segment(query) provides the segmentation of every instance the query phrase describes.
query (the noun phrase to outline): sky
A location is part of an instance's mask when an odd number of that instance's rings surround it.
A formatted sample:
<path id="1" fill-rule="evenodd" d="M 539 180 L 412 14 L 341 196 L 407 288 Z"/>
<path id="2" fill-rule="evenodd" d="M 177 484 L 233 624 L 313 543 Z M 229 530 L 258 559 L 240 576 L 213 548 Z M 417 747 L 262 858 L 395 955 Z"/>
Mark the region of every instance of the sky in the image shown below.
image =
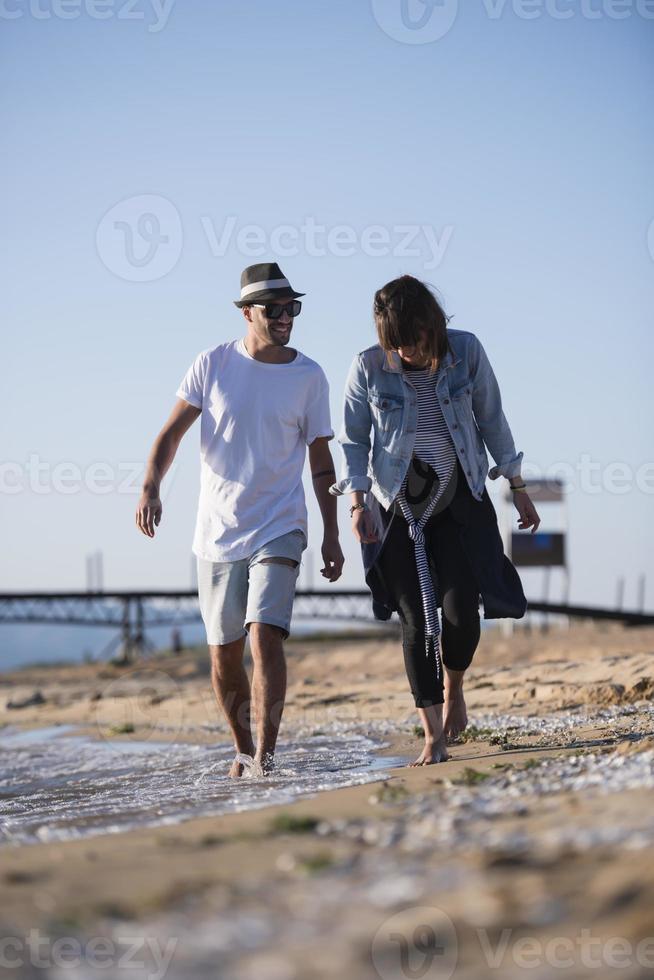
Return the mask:
<path id="1" fill-rule="evenodd" d="M 377 287 L 406 272 L 435 286 L 454 327 L 476 333 L 490 357 L 526 477 L 561 476 L 566 482 L 565 505 L 540 504 L 541 531 L 566 529 L 571 601 L 592 605 L 613 605 L 618 576 L 624 576 L 624 605 L 636 608 L 639 575 L 646 575 L 645 605 L 654 609 L 654 566 L 651 524 L 654 483 L 651 374 L 654 292 L 654 136 L 650 119 L 654 72 L 654 3 L 647 0 L 512 0 L 371 0 L 170 2 L 139 0 L 1 0 L 2 276 L 3 367 L 0 481 L 3 541 L 0 590 L 84 589 L 88 553 L 103 552 L 105 588 L 188 588 L 191 583 L 191 545 L 199 484 L 199 424 L 188 432 L 163 487 L 163 520 L 153 541 L 136 532 L 134 517 L 146 458 L 175 401 L 176 388 L 197 352 L 243 335 L 242 316 L 233 305 L 242 268 L 259 261 L 277 261 L 296 289 L 306 293 L 293 344 L 322 365 L 329 380 L 334 429 L 339 431 L 344 381 L 353 356 L 375 341 L 371 299 Z M 300 585 L 319 585 L 320 516 L 307 479 L 310 534 Z M 346 565 L 340 586 L 362 586 L 361 562 L 343 498 L 339 510 Z M 519 520 L 497 480 L 487 484 L 501 520 Z M 544 574 L 540 569 L 521 571 L 528 599 L 542 598 Z M 564 579 L 553 571 L 549 596 L 561 597 Z"/>

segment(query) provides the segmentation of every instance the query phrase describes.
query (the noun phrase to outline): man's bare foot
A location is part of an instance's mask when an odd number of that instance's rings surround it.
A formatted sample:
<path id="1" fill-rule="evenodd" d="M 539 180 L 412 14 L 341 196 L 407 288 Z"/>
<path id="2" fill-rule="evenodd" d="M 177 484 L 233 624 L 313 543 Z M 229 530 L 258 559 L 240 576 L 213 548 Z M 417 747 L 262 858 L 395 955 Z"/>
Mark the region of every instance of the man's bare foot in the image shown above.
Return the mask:
<path id="1" fill-rule="evenodd" d="M 456 739 L 466 729 L 468 722 L 467 711 L 462 687 L 450 691 L 446 690 L 445 695 L 445 700 L 444 735 L 448 738 Z"/>
<path id="2" fill-rule="evenodd" d="M 255 750 L 253 745 L 250 752 L 242 752 L 237 749 L 236 755 L 228 774 L 229 778 L 242 778 L 246 769 L 250 771 L 255 764 L 254 756 Z"/>
<path id="3" fill-rule="evenodd" d="M 255 764 L 259 767 L 260 775 L 269 775 L 274 769 L 274 754 L 270 752 L 261 755 L 257 754 L 255 757 Z"/>
<path id="4" fill-rule="evenodd" d="M 447 751 L 445 735 L 444 734 L 437 740 L 426 739 L 424 748 L 419 757 L 414 761 L 408 764 L 409 767 L 414 767 L 428 765 L 446 761 L 450 758 Z"/>
<path id="5" fill-rule="evenodd" d="M 230 778 L 237 778 L 242 777 L 244 770 L 244 765 L 236 758 L 233 762 L 230 769 L 228 774 Z"/>

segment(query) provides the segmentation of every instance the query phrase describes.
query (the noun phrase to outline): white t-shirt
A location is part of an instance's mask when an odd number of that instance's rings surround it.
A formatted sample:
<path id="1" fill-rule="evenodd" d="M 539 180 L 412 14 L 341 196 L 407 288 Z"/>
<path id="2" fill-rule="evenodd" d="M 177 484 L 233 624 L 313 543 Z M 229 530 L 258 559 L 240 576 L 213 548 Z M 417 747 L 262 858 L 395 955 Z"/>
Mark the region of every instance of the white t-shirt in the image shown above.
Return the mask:
<path id="1" fill-rule="evenodd" d="M 328 383 L 321 366 L 298 351 L 294 360 L 285 364 L 268 364 L 252 358 L 241 339 L 199 353 L 175 394 L 201 410 L 201 486 L 192 552 L 208 561 L 234 561 L 250 556 L 258 547 L 283 534 L 299 528 L 307 535 L 307 514 L 302 479 L 307 445 L 319 437 L 332 438 Z"/>

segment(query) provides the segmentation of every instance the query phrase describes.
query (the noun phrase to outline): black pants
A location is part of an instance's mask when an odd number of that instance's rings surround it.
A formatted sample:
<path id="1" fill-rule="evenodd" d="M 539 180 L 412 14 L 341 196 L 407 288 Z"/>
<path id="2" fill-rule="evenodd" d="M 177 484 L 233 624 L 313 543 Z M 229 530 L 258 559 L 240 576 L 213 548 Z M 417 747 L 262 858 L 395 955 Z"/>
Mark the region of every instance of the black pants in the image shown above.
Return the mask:
<path id="1" fill-rule="evenodd" d="M 437 602 L 442 608 L 440 641 L 444 666 L 461 672 L 470 665 L 480 638 L 479 588 L 460 541 L 458 525 L 448 507 L 430 518 L 425 526 L 425 545 L 435 586 Z M 393 599 L 401 621 L 405 667 L 416 707 L 444 703 L 443 682 L 437 678 L 434 650 L 426 655 L 424 612 L 415 557 L 415 546 L 409 536 L 407 522 L 400 514 L 394 514 L 378 562 L 378 568 L 389 594 Z M 467 485 L 460 490 L 468 493 Z"/>

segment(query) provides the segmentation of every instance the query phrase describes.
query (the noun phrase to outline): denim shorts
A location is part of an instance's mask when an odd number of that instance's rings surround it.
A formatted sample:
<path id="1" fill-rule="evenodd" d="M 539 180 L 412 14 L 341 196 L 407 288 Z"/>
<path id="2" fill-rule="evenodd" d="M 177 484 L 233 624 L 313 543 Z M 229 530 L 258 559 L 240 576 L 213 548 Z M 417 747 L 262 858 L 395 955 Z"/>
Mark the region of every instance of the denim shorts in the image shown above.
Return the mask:
<path id="1" fill-rule="evenodd" d="M 268 542 L 246 558 L 230 562 L 215 562 L 197 558 L 199 604 L 209 645 L 228 644 L 244 636 L 252 622 L 277 626 L 283 631 L 285 639 L 289 634 L 295 590 L 300 567 L 301 556 L 307 545 L 305 533 L 298 528 Z M 268 558 L 288 558 L 298 563 L 295 567 L 285 563 L 265 562 Z"/>

